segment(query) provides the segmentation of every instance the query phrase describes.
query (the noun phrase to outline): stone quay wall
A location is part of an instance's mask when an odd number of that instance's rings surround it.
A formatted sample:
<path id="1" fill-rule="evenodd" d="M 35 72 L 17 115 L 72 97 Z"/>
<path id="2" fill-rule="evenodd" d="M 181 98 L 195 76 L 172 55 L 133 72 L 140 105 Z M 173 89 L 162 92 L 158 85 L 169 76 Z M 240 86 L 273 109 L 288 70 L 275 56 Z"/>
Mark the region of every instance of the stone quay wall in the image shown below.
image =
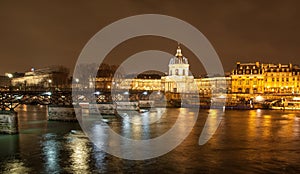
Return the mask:
<path id="1" fill-rule="evenodd" d="M 66 106 L 54 106 L 48 105 L 47 110 L 48 116 L 48 120 L 53 121 L 77 121 L 76 114 L 81 114 L 81 109 L 80 107 Z"/>
<path id="2" fill-rule="evenodd" d="M 17 112 L 13 111 L 0 111 L 0 133 L 9 134 L 17 134 L 18 132 L 18 119 Z"/>

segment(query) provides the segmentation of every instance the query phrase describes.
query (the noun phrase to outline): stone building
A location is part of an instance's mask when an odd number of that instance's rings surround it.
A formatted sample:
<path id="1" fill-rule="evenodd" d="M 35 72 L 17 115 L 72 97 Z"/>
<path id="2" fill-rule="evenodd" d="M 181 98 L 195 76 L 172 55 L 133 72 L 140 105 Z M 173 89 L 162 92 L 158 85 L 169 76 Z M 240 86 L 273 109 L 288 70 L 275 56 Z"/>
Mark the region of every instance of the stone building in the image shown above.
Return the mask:
<path id="1" fill-rule="evenodd" d="M 40 69 L 31 69 L 31 71 L 25 72 L 24 76 L 20 77 L 13 77 L 11 78 L 11 82 L 12 86 L 19 88 L 17 89 L 36 88 L 43 88 L 54 87 L 59 88 L 67 86 L 68 82 L 68 77 L 69 71 L 68 69 L 61 66 L 53 66 L 49 67 Z"/>
<path id="2" fill-rule="evenodd" d="M 252 63 L 243 63 L 237 62 L 236 67 L 232 72 L 231 76 L 232 86 L 232 93 L 257 94 L 277 93 L 280 94 L 288 94 L 299 93 L 300 87 L 299 89 L 300 77 L 300 69 L 298 66 L 290 64 L 282 65 L 284 64 L 261 64 L 260 62 Z"/>
<path id="3" fill-rule="evenodd" d="M 192 90 L 195 90 L 194 80 L 194 76 L 190 75 L 189 74 L 189 65 L 188 60 L 187 58 L 183 56 L 180 46 L 178 46 L 177 51 L 175 57 L 171 58 L 169 64 L 169 72 L 167 76 L 161 78 L 161 81 L 165 92 L 171 92 L 188 93 Z"/>
<path id="4" fill-rule="evenodd" d="M 245 93 L 249 94 L 264 93 L 264 73 L 260 63 L 259 62 L 253 63 L 243 63 L 237 62 L 236 67 L 232 72 L 231 77 L 232 84 L 231 91 L 233 93 Z"/>
<path id="5" fill-rule="evenodd" d="M 200 95 L 209 95 L 213 93 L 216 94 L 222 94 L 231 93 L 231 77 L 208 77 L 206 78 L 200 78 L 194 79 L 194 80 L 197 85 L 198 90 Z"/>
<path id="6" fill-rule="evenodd" d="M 101 73 L 97 78 L 91 80 L 90 85 L 94 85 L 96 89 L 108 90 L 112 88 L 114 89 L 129 90 L 129 89 L 142 91 L 143 90 L 182 93 L 196 92 L 198 90 L 199 94 L 207 95 L 221 93 L 227 93 L 231 91 L 231 77 L 222 77 L 196 78 L 189 74 L 189 68 L 190 66 L 187 58 L 183 56 L 180 46 L 178 46 L 175 56 L 170 59 L 168 67 L 170 68 L 167 75 L 163 73 L 150 71 L 137 75 L 129 76 L 128 78 L 124 77 L 117 79 L 113 79 L 113 77 L 101 77 Z"/>
<path id="7" fill-rule="evenodd" d="M 292 94 L 295 93 L 299 93 L 300 75 L 300 69 L 298 66 L 290 64 L 285 64 L 287 65 L 281 64 L 262 64 L 262 68 L 264 72 L 264 92 L 267 93 L 279 93 L 284 94 L 288 93 Z"/>

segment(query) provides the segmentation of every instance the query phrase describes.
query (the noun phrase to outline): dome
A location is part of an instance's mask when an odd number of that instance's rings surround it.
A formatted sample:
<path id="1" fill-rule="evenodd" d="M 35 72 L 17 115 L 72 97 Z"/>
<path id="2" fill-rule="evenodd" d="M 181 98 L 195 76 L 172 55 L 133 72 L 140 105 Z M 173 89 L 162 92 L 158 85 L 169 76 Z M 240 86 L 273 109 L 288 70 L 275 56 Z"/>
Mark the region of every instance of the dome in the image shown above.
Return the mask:
<path id="1" fill-rule="evenodd" d="M 172 64 L 188 64 L 188 59 L 185 57 L 183 55 L 181 51 L 180 45 L 178 45 L 177 51 L 175 57 L 171 58 L 169 64 L 169 65 Z"/>

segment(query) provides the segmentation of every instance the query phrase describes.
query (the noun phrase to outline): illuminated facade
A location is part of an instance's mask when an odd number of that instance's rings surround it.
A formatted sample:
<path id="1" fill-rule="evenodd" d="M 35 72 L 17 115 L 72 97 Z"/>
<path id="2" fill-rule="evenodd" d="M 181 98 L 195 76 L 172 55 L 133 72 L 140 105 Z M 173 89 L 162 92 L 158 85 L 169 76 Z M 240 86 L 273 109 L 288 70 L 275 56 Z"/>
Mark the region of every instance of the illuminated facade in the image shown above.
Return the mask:
<path id="1" fill-rule="evenodd" d="M 232 72 L 231 76 L 232 86 L 232 93 L 257 94 L 273 93 L 286 94 L 299 93 L 300 72 L 300 68 L 291 64 L 286 65 L 278 64 L 277 65 L 273 64 L 260 64 L 259 62 L 253 63 L 243 63 L 237 62 L 236 68 Z"/>
<path id="2" fill-rule="evenodd" d="M 165 92 L 172 92 L 187 93 L 191 91 L 191 90 L 195 90 L 194 83 L 194 77 L 190 75 L 189 74 L 189 65 L 188 60 L 187 58 L 183 56 L 180 46 L 178 46 L 177 51 L 175 57 L 171 58 L 170 62 L 169 63 L 169 72 L 168 76 L 162 77 L 161 80 L 163 87 Z"/>
<path id="3" fill-rule="evenodd" d="M 237 62 L 236 68 L 232 71 L 231 78 L 232 87 L 231 92 L 234 93 L 242 93 L 251 94 L 264 93 L 264 77 L 263 70 L 259 62 L 253 63 L 245 63 L 241 64 L 240 62 Z"/>
<path id="4" fill-rule="evenodd" d="M 113 79 L 113 77 L 105 77 L 107 78 L 99 77 L 95 78 L 90 81 L 90 86 L 92 88 L 94 84 L 96 89 L 101 89 L 108 90 L 112 88 L 114 89 L 131 90 L 141 90 L 159 91 L 181 93 L 185 93 L 194 92 L 198 90 L 199 93 L 205 95 L 230 92 L 231 90 L 231 77 L 218 77 L 202 78 L 194 79 L 194 77 L 189 74 L 189 66 L 188 59 L 183 56 L 180 46 L 178 46 L 177 51 L 174 58 L 170 58 L 168 75 L 162 74 L 157 73 L 159 72 L 154 72 L 147 74 L 141 74 L 134 78 L 127 78 Z"/>
<path id="5" fill-rule="evenodd" d="M 212 77 L 208 78 L 204 78 L 194 79 L 194 80 L 197 85 L 197 89 L 198 87 L 199 94 L 206 95 L 212 94 L 212 93 L 216 94 L 221 93 L 230 93 L 231 91 L 231 77 Z"/>
<path id="6" fill-rule="evenodd" d="M 300 69 L 298 66 L 290 64 L 285 65 L 281 64 L 263 64 L 259 62 L 251 63 L 243 63 L 237 62 L 236 67 L 231 72 L 230 76 L 224 77 L 195 78 L 189 74 L 189 66 L 188 59 L 182 55 L 180 46 L 178 46 L 177 51 L 174 57 L 170 59 L 168 75 L 161 75 L 158 77 L 153 78 L 147 75 L 143 76 L 138 76 L 135 78 L 123 78 L 119 81 L 115 81 L 111 78 L 107 79 L 100 78 L 96 78 L 91 84 L 95 83 L 95 87 L 99 89 L 108 89 L 112 88 L 116 89 L 161 91 L 165 92 L 186 93 L 197 90 L 200 95 L 223 94 L 225 93 L 253 95 L 267 94 L 271 93 L 278 94 L 300 94 Z"/>
<path id="7" fill-rule="evenodd" d="M 33 68 L 31 71 L 24 73 L 26 74 L 22 77 L 12 77 L 11 82 L 12 86 L 16 86 L 21 88 L 28 87 L 63 87 L 67 84 L 68 76 L 69 71 L 65 68 L 60 66 L 55 66 L 51 67 L 34 70 Z"/>
<path id="8" fill-rule="evenodd" d="M 295 93 L 299 93 L 300 75 L 300 69 L 298 66 L 294 66 L 291 64 L 286 65 L 278 64 L 279 65 L 271 64 L 263 64 L 262 66 L 264 73 L 264 89 L 265 93 L 291 93 L 291 94 Z"/>

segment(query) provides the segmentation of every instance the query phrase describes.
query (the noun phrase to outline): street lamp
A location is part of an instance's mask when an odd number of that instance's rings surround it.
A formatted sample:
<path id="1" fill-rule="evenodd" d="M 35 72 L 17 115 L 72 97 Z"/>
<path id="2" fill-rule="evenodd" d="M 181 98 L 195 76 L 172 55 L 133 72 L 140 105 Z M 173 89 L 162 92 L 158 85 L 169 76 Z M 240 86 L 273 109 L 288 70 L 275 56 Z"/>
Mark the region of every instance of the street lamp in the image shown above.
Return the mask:
<path id="1" fill-rule="evenodd" d="M 51 90 L 51 85 L 52 81 L 50 78 L 48 81 L 48 85 Z"/>
<path id="2" fill-rule="evenodd" d="M 75 78 L 75 82 L 76 82 L 75 88 L 79 89 L 79 78 Z"/>
<path id="3" fill-rule="evenodd" d="M 13 74 L 9 73 L 6 73 L 6 75 L 9 79 L 9 83 L 10 83 L 9 87 L 9 91 L 11 91 L 13 87 L 12 86 L 12 80 L 11 79 L 13 78 Z"/>

